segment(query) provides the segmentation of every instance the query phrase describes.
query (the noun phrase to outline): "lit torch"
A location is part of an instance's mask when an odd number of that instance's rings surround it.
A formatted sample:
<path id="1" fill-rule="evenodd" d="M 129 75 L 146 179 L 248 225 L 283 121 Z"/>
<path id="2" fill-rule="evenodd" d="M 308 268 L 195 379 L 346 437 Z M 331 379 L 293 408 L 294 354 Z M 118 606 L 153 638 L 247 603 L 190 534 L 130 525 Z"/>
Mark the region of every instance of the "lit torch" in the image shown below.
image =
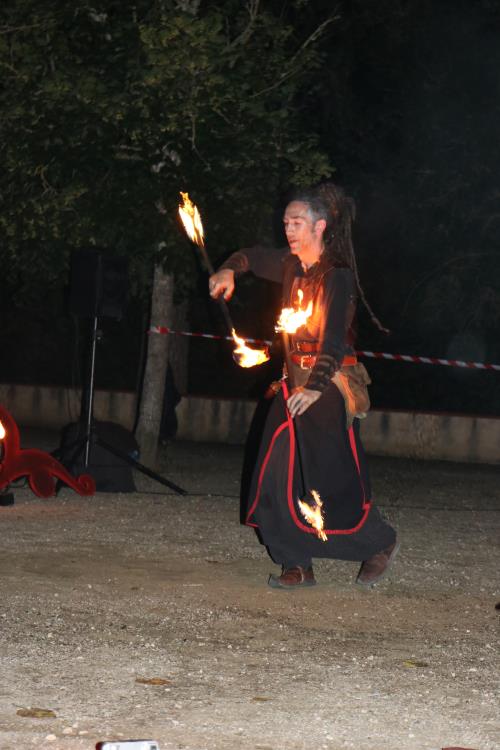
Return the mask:
<path id="1" fill-rule="evenodd" d="M 188 193 L 180 192 L 184 204 L 179 204 L 179 215 L 186 231 L 189 237 L 199 248 L 204 250 L 204 232 L 201 217 L 197 206 L 190 201 Z M 214 272 L 205 250 L 202 255 L 210 273 Z"/>
<path id="2" fill-rule="evenodd" d="M 204 239 L 204 231 L 200 213 L 196 205 L 192 203 L 188 193 L 180 192 L 183 202 L 179 207 L 179 214 L 187 234 L 193 243 L 197 244 L 208 272 L 213 275 L 214 269 L 206 251 Z M 239 366 L 247 368 L 261 364 L 269 360 L 269 353 L 267 347 L 263 349 L 252 349 L 246 345 L 245 340 L 237 336 L 231 318 L 226 302 L 222 298 L 218 299 L 227 326 L 237 346 L 233 354 L 233 359 Z"/>
<path id="3" fill-rule="evenodd" d="M 2 440 L 5 438 L 6 434 L 5 428 L 4 427 L 1 421 L 0 422 L 0 440 Z"/>
<path id="4" fill-rule="evenodd" d="M 180 192 L 183 202 L 179 207 L 179 215 L 189 238 L 197 245 L 206 267 L 211 276 L 215 272 L 206 250 L 204 239 L 204 231 L 200 213 L 196 205 L 192 203 L 188 193 Z M 230 333 L 234 327 L 229 312 L 226 302 L 222 299 L 218 299 L 225 321 Z"/>
<path id="5" fill-rule="evenodd" d="M 290 348 L 289 335 L 294 334 L 302 327 L 306 325 L 308 320 L 312 314 L 313 304 L 311 299 L 306 308 L 302 307 L 304 292 L 298 288 L 296 306 L 282 309 L 280 316 L 275 327 L 276 331 L 282 334 L 284 354 L 287 367 L 288 379 L 291 391 L 295 386 L 290 358 Z M 299 500 L 298 502 L 301 513 L 316 531 L 318 537 L 327 542 L 327 537 L 323 529 L 322 502 L 319 494 L 314 490 L 310 490 L 315 502 L 315 507 Z M 308 484 L 305 474 L 305 468 L 303 462 L 299 426 L 294 418 L 292 425 L 296 440 L 298 465 L 304 494 L 306 493 Z"/>
<path id="6" fill-rule="evenodd" d="M 315 530 L 318 537 L 323 541 L 327 541 L 328 537 L 324 531 L 324 521 L 322 511 L 323 504 L 320 496 L 318 492 L 314 490 L 310 490 L 315 502 L 314 506 L 300 500 L 298 502 L 299 507 L 302 514 L 305 519 Z"/>
<path id="7" fill-rule="evenodd" d="M 269 352 L 267 348 L 261 349 L 252 349 L 246 345 L 245 339 L 238 337 L 233 327 L 232 332 L 233 338 L 237 346 L 233 353 L 233 359 L 240 367 L 249 368 L 263 363 L 269 360 Z"/>
<path id="8" fill-rule="evenodd" d="M 295 386 L 293 379 L 293 372 L 290 360 L 290 351 L 289 334 L 293 334 L 306 324 L 312 313 L 313 304 L 311 299 L 306 309 L 302 309 L 303 295 L 303 291 L 300 289 L 297 290 L 298 303 L 295 307 L 283 308 L 279 318 L 275 327 L 276 332 L 282 332 L 283 346 L 289 381 L 291 388 Z"/>
<path id="9" fill-rule="evenodd" d="M 297 292 L 298 299 L 298 303 L 297 307 L 283 308 L 275 328 L 276 332 L 284 332 L 288 334 L 293 334 L 297 332 L 297 330 L 306 324 L 308 319 L 312 313 L 312 299 L 306 309 L 302 309 L 303 292 L 300 288 Z"/>

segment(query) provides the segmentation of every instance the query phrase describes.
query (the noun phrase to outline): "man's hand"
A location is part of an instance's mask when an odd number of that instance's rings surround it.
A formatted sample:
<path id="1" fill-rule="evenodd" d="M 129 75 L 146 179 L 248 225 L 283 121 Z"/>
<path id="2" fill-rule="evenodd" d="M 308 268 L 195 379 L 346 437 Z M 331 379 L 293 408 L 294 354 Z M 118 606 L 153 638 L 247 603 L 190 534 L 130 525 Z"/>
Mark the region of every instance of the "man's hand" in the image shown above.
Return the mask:
<path id="1" fill-rule="evenodd" d="M 292 418 L 302 414 L 322 396 L 320 391 L 313 390 L 301 387 L 295 389 L 287 401 L 287 406 Z"/>
<path id="2" fill-rule="evenodd" d="M 210 276 L 209 281 L 209 293 L 212 298 L 216 299 L 222 295 L 226 301 L 230 299 L 234 291 L 235 286 L 234 277 L 235 275 L 233 269 L 223 269 Z"/>

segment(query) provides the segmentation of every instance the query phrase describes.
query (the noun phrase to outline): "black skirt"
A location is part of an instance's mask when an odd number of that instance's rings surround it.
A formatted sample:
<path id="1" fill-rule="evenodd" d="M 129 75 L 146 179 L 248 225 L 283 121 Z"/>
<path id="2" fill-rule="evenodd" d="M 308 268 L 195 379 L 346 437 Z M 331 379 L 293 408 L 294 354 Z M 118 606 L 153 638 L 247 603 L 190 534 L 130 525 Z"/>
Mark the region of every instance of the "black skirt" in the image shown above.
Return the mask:
<path id="1" fill-rule="evenodd" d="M 392 544 L 396 533 L 381 517 L 371 500 L 371 490 L 366 460 L 359 434 L 359 419 L 347 429 L 344 400 L 337 387 L 331 383 L 316 402 L 302 415 L 292 420 L 285 405 L 288 392 L 286 381 L 275 399 L 268 414 L 256 467 L 252 479 L 246 523 L 258 529 L 261 542 L 267 546 L 274 561 L 287 567 L 297 564 L 308 565 L 313 557 L 320 557 L 362 561 Z M 318 532 L 304 516 L 299 505 L 299 499 L 315 507 L 312 490 L 318 493 L 322 502 L 323 530 L 326 540 L 320 538 Z"/>

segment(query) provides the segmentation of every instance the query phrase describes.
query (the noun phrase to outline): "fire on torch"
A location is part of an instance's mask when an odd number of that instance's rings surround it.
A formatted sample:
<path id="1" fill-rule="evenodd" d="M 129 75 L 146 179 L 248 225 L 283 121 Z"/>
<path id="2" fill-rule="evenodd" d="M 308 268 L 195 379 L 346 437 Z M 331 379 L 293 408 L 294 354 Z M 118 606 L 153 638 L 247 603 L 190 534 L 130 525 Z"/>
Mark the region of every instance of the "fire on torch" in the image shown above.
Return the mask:
<path id="1" fill-rule="evenodd" d="M 309 503 L 299 500 L 298 502 L 299 508 L 304 518 L 315 530 L 318 537 L 323 541 L 327 541 L 327 536 L 324 530 L 324 521 L 322 513 L 322 509 L 323 503 L 319 494 L 316 490 L 310 490 L 315 503 L 312 507 Z"/>
<path id="2" fill-rule="evenodd" d="M 6 431 L 1 420 L 0 421 L 0 460 L 2 460 L 4 451 L 2 442 L 6 436 Z"/>
<path id="3" fill-rule="evenodd" d="M 298 303 L 296 307 L 284 308 L 282 309 L 275 328 L 276 332 L 284 332 L 288 334 L 292 334 L 296 333 L 298 329 L 305 325 L 312 313 L 312 299 L 309 303 L 306 309 L 302 309 L 303 295 L 303 291 L 298 288 L 297 295 Z"/>
<path id="4" fill-rule="evenodd" d="M 200 213 L 196 205 L 192 203 L 188 193 L 180 192 L 183 202 L 179 207 L 179 215 L 188 236 L 199 249 L 208 272 L 213 275 L 214 269 L 206 251 L 204 237 L 204 231 Z M 237 347 L 233 354 L 234 361 L 240 366 L 246 368 L 255 366 L 269 360 L 269 352 L 267 348 L 261 349 L 253 349 L 247 346 L 245 340 L 237 335 L 226 303 L 223 299 L 219 298 L 219 302 L 226 324 Z"/>
<path id="5" fill-rule="evenodd" d="M 312 313 L 313 305 L 311 300 L 305 309 L 303 305 L 303 291 L 298 289 L 296 306 L 282 309 L 275 328 L 276 332 L 281 332 L 282 336 L 285 359 L 287 367 L 290 389 L 294 388 L 293 370 L 291 364 L 289 335 L 294 334 L 306 324 Z M 304 500 L 298 500 L 298 506 L 303 517 L 315 531 L 319 539 L 326 542 L 328 537 L 324 531 L 324 521 L 322 511 L 323 503 L 319 494 L 316 490 L 312 489 L 310 491 L 314 502 L 314 506 Z M 308 493 L 308 483 L 306 479 L 301 450 L 299 428 L 298 423 L 294 419 L 292 423 L 296 438 L 298 463 L 304 495 Z"/>
<path id="6" fill-rule="evenodd" d="M 269 352 L 267 348 L 261 349 L 254 349 L 246 345 L 245 339 L 238 337 L 233 327 L 232 332 L 233 339 L 237 345 L 237 347 L 233 353 L 233 359 L 240 367 L 249 368 L 263 363 L 269 360 Z"/>
<path id="7" fill-rule="evenodd" d="M 303 298 L 303 291 L 298 288 L 297 295 L 297 302 L 296 306 L 282 309 L 278 320 L 275 327 L 275 331 L 282 334 L 283 347 L 289 382 L 291 391 L 295 386 L 293 375 L 293 370 L 290 355 L 290 347 L 289 334 L 295 334 L 301 327 L 305 326 L 312 313 L 313 304 L 311 299 L 306 309 L 302 308 Z"/>

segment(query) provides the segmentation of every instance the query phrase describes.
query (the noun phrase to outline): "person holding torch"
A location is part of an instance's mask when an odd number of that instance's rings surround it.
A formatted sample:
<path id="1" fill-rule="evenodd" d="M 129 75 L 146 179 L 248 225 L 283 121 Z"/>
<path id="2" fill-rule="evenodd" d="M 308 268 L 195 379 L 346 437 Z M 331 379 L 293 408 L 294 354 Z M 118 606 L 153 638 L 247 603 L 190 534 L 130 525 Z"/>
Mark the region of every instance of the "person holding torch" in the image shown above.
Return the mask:
<path id="1" fill-rule="evenodd" d="M 359 432 L 359 421 L 370 407 L 366 384 L 370 382 L 364 366 L 356 361 L 352 327 L 358 294 L 362 298 L 376 324 L 380 325 L 365 300 L 359 281 L 351 237 L 351 225 L 354 218 L 354 203 L 338 185 L 325 184 L 298 192 L 288 204 L 284 213 L 284 227 L 289 247 L 279 250 L 257 246 L 234 253 L 208 281 L 211 297 L 231 299 L 237 276 L 250 271 L 261 277 L 282 282 L 284 307 L 279 325 L 284 334 L 286 375 L 269 411 L 250 489 L 246 523 L 256 528 L 271 557 L 282 569 L 281 575 L 270 575 L 269 585 L 274 588 L 294 589 L 315 584 L 312 560 L 318 557 L 358 561 L 362 562 L 356 582 L 369 588 L 386 574 L 398 550 L 395 531 L 382 517 L 372 502 L 368 470 Z M 288 322 L 300 313 L 296 327 L 288 327 Z"/>

